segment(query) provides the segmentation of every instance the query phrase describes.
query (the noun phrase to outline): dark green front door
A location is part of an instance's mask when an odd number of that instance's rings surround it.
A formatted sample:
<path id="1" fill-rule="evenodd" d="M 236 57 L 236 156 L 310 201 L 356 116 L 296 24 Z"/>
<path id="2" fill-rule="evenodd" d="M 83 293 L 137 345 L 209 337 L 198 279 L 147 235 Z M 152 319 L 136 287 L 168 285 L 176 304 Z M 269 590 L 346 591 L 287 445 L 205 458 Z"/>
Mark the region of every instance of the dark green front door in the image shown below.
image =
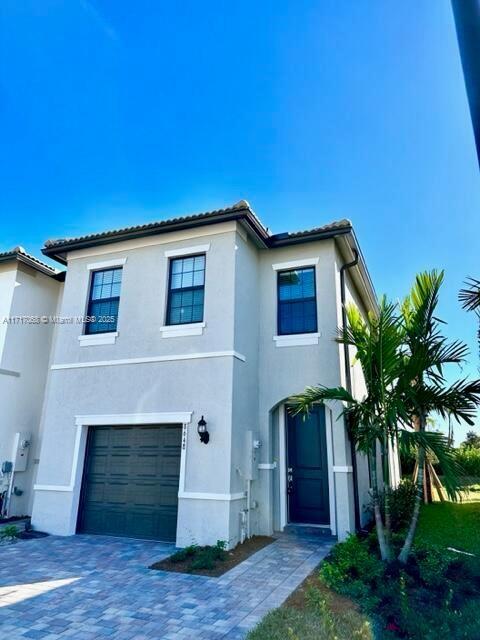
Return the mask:
<path id="1" fill-rule="evenodd" d="M 288 516 L 291 523 L 330 524 L 329 507 L 328 472 L 327 459 L 325 413 L 324 407 L 314 407 L 305 421 L 302 416 L 292 416 L 287 412 L 287 450 Z"/>
<path id="2" fill-rule="evenodd" d="M 176 536 L 181 440 L 181 425 L 147 425 L 143 426 L 112 426 L 90 427 L 86 455 L 78 527 L 80 532 L 174 541 Z"/>

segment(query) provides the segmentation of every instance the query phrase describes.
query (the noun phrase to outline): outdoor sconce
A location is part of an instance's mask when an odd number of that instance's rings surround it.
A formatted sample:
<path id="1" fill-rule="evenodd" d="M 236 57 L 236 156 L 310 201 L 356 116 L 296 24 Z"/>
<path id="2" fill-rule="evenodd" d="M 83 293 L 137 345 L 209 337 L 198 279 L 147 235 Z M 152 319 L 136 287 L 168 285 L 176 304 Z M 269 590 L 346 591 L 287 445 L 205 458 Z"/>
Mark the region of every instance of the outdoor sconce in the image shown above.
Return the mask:
<path id="1" fill-rule="evenodd" d="M 207 429 L 207 424 L 202 414 L 202 416 L 198 423 L 197 429 L 200 439 L 201 443 L 207 444 L 209 441 L 209 437 L 210 439 L 209 433 Z"/>

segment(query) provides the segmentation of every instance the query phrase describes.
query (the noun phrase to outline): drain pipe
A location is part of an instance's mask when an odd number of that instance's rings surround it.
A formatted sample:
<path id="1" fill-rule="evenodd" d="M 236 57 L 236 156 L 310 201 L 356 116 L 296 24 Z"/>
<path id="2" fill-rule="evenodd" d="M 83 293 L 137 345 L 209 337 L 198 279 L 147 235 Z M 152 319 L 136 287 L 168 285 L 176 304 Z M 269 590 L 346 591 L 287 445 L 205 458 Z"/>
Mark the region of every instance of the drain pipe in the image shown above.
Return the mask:
<path id="1" fill-rule="evenodd" d="M 360 520 L 358 476 L 356 453 L 356 448 L 349 432 L 349 425 L 347 425 L 347 429 L 350 445 L 352 464 L 353 487 L 354 493 L 354 506 L 355 528 L 357 532 L 361 527 Z M 358 250 L 352 249 L 354 257 L 353 261 L 344 264 L 340 269 L 341 302 L 342 312 L 342 328 L 347 327 L 346 298 L 345 272 L 358 264 L 359 260 Z M 343 344 L 344 352 L 344 358 L 346 382 L 347 391 L 352 395 L 352 384 L 350 367 L 349 344 Z"/>

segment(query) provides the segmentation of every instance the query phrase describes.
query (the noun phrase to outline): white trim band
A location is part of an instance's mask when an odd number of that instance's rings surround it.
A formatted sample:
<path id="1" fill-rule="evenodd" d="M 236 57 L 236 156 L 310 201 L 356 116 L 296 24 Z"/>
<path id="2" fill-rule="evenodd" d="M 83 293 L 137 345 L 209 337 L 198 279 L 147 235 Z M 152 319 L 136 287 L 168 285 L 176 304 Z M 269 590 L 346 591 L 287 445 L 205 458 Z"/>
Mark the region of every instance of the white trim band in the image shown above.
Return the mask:
<path id="1" fill-rule="evenodd" d="M 77 427 L 72 461 L 70 485 L 34 484 L 34 490 L 39 491 L 66 492 L 72 492 L 79 488 L 83 466 L 81 460 L 85 452 L 87 431 L 88 426 L 112 426 L 142 424 L 182 424 L 184 430 L 191 421 L 193 412 L 158 412 L 156 413 L 116 414 L 101 414 L 79 415 L 75 416 L 75 426 Z M 183 452 L 181 458 L 180 482 L 185 471 L 184 456 Z"/>
<path id="2" fill-rule="evenodd" d="M 299 334 L 279 335 L 273 337 L 274 342 L 275 340 L 276 347 L 303 346 L 310 345 L 314 345 L 319 343 L 320 333 L 307 333 L 303 334 Z"/>
<path id="3" fill-rule="evenodd" d="M 179 498 L 184 499 L 212 500 L 219 501 L 235 501 L 247 498 L 245 492 L 229 494 L 213 493 L 191 492 L 183 491 L 179 491 L 178 496 Z"/>
<path id="4" fill-rule="evenodd" d="M 75 422 L 76 426 L 110 426 L 144 424 L 190 424 L 193 412 L 161 412 L 159 413 L 114 414 L 107 414 L 79 415 L 75 416 Z"/>
<path id="5" fill-rule="evenodd" d="M 87 270 L 98 270 L 113 267 L 124 266 L 128 258 L 124 258 L 120 258 L 103 261 L 87 264 Z"/>
<path id="6" fill-rule="evenodd" d="M 317 265 L 319 261 L 319 256 L 305 259 L 294 260 L 286 262 L 272 264 L 272 269 L 275 271 L 281 270 L 292 269 L 303 267 L 313 266 Z"/>
<path id="7" fill-rule="evenodd" d="M 241 353 L 234 351 L 220 351 L 216 352 L 210 352 L 186 354 L 148 357 L 98 361 L 82 362 L 59 364 L 55 364 L 51 366 L 51 370 L 57 370 L 111 366 L 135 364 L 141 364 L 200 359 L 209 358 L 232 357 L 244 362 L 246 361 L 246 357 Z"/>
<path id="8" fill-rule="evenodd" d="M 118 336 L 118 332 L 106 332 L 108 333 L 88 334 L 78 335 L 78 340 L 81 346 L 87 346 L 102 345 L 115 344 L 116 340 Z"/>
<path id="9" fill-rule="evenodd" d="M 35 484 L 34 487 L 33 487 L 35 491 L 46 491 L 67 492 L 72 492 L 73 490 L 73 486 L 68 485 L 49 485 Z"/>
<path id="10" fill-rule="evenodd" d="M 333 471 L 339 473 L 349 473 L 353 472 L 353 467 L 351 466 L 343 466 L 339 465 L 341 466 L 333 466 Z"/>
<path id="11" fill-rule="evenodd" d="M 162 335 L 162 338 L 180 337 L 202 335 L 206 324 L 205 322 L 201 322 L 197 323 L 188 323 L 176 325 L 168 325 L 160 327 L 160 331 Z"/>
<path id="12" fill-rule="evenodd" d="M 210 248 L 210 243 L 206 244 L 189 247 L 179 248 L 178 249 L 166 250 L 164 253 L 165 257 L 170 258 L 170 257 L 185 256 L 206 253 Z"/>

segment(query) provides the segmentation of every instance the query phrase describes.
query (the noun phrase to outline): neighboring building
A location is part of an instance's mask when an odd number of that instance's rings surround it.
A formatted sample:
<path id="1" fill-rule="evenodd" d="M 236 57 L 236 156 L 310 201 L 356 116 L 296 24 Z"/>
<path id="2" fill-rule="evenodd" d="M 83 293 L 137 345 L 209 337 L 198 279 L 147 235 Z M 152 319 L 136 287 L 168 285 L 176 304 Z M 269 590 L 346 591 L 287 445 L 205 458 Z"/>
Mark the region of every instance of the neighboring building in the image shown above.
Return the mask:
<path id="1" fill-rule="evenodd" d="M 250 533 L 268 534 L 283 529 L 288 522 L 324 526 L 341 538 L 355 529 L 355 519 L 366 521 L 369 483 L 366 459 L 358 454 L 355 466 L 339 404 L 319 408 L 304 422 L 287 414 L 288 397 L 315 383 L 331 386 L 348 383 L 343 348 L 333 339 L 342 319 L 342 289 L 347 302 L 353 302 L 365 313 L 376 308 L 375 294 L 351 224 L 345 220 L 304 232 L 270 235 L 244 200 L 223 210 L 71 239 L 46 242 L 43 253 L 68 267 L 59 315 L 67 319 L 94 315 L 98 321 L 56 325 L 41 428 L 42 441 L 32 520 L 36 528 L 63 536 L 79 531 L 176 541 L 178 546 L 227 540 L 231 546 Z M 358 364 L 347 371 L 355 394 L 363 394 L 363 378 Z"/>
<path id="2" fill-rule="evenodd" d="M 480 0 L 452 0 L 452 4 L 464 75 L 475 138 L 478 159 L 480 164 Z"/>
<path id="3" fill-rule="evenodd" d="M 23 248 L 19 247 L 0 255 L 0 405 L 1 409 L 0 434 L 0 491 L 3 513 L 7 508 L 10 515 L 31 514 L 33 495 L 32 490 L 40 448 L 39 428 L 50 354 L 53 326 L 50 322 L 36 323 L 34 316 L 51 316 L 55 315 L 61 285 L 61 275 L 55 270 L 26 253 Z"/>

